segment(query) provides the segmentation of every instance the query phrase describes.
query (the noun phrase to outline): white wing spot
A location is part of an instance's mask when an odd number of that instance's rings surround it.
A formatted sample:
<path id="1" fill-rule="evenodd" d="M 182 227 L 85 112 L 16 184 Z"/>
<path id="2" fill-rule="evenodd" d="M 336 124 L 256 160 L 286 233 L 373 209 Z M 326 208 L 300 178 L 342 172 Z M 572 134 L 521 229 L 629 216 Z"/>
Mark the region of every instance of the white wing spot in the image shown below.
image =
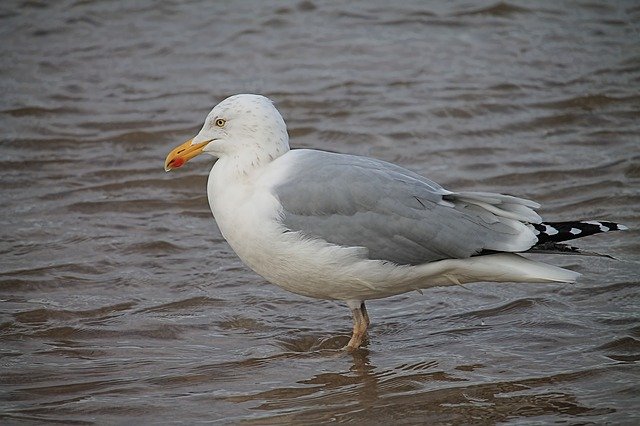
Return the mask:
<path id="1" fill-rule="evenodd" d="M 600 231 L 605 232 L 609 231 L 610 229 L 607 227 L 603 225 L 600 225 Z"/>
<path id="2" fill-rule="evenodd" d="M 559 233 L 559 231 L 553 227 L 545 224 L 545 230 L 544 232 L 548 235 L 555 235 Z"/>
<path id="3" fill-rule="evenodd" d="M 581 229 L 575 228 L 571 228 L 570 231 L 571 234 L 576 235 L 580 234 L 582 231 Z"/>

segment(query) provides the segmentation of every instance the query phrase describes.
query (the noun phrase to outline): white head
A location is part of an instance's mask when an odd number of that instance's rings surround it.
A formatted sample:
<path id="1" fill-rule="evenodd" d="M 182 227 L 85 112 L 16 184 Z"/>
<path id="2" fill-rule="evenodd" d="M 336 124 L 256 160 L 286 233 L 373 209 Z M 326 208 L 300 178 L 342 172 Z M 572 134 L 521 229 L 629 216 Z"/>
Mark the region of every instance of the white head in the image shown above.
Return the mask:
<path id="1" fill-rule="evenodd" d="M 271 100 L 261 95 L 243 94 L 238 94 L 224 100 L 214 107 L 207 117 L 201 130 L 196 136 L 173 150 L 167 157 L 165 163 L 165 171 L 182 166 L 186 161 L 204 152 L 218 158 L 230 156 L 248 164 L 259 165 L 271 161 L 287 152 L 289 148 L 286 126 L 282 117 L 273 104 Z"/>

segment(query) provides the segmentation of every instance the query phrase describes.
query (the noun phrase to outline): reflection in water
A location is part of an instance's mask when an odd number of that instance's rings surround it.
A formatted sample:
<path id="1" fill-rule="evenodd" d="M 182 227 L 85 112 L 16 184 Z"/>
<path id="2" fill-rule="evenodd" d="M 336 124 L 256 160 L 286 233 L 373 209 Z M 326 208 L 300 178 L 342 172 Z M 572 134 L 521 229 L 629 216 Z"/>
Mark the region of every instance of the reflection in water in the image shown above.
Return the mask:
<path id="1" fill-rule="evenodd" d="M 503 422 L 515 418 L 533 418 L 548 416 L 560 416 L 605 415 L 615 410 L 584 406 L 574 396 L 565 392 L 548 391 L 549 383 L 559 384 L 589 377 L 603 372 L 587 372 L 563 374 L 503 382 L 490 382 L 474 381 L 440 370 L 436 361 L 400 365 L 390 370 L 378 368 L 370 363 L 369 350 L 361 349 L 351 353 L 339 350 L 322 350 L 306 353 L 306 356 L 352 358 L 352 364 L 348 371 L 317 374 L 308 379 L 297 381 L 300 386 L 277 388 L 248 395 L 226 397 L 228 401 L 239 403 L 254 402 L 253 409 L 257 411 L 286 413 L 276 415 L 258 414 L 246 424 L 278 424 L 290 422 L 358 421 L 375 419 L 380 422 L 395 419 L 419 421 L 447 421 L 468 423 L 481 422 Z M 458 366 L 453 370 L 462 371 L 482 370 L 483 364 Z"/>

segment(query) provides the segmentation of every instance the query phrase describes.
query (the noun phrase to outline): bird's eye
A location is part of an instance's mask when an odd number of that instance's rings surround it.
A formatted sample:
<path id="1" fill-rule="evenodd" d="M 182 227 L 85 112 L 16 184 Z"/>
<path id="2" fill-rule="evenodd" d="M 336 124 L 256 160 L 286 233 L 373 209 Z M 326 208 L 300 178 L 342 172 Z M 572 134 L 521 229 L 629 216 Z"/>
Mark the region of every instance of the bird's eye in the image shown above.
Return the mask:
<path id="1" fill-rule="evenodd" d="M 218 118 L 220 119 L 216 119 L 215 124 L 218 127 L 224 127 L 225 123 L 226 125 L 226 120 L 224 119 Z"/>

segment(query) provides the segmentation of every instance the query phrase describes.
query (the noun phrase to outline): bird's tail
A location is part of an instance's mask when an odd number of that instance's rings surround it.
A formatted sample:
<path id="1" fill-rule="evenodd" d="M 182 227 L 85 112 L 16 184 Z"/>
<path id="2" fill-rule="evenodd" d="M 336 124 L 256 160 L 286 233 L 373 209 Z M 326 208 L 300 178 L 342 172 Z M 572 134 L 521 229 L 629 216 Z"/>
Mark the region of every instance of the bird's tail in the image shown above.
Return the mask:
<path id="1" fill-rule="evenodd" d="M 417 289 L 438 286 L 457 285 L 481 281 L 502 282 L 558 282 L 571 283 L 576 281 L 580 273 L 523 257 L 515 253 L 484 251 L 479 255 L 461 259 L 446 259 L 415 266 L 414 271 L 417 277 L 411 279 L 413 289 Z M 566 222 L 554 222 L 535 224 L 528 224 L 536 234 L 538 241 L 528 252 L 589 255 L 604 256 L 597 253 L 583 251 L 561 242 L 598 233 L 629 229 L 623 225 L 611 222 L 597 221 L 570 221 Z"/>
<path id="2" fill-rule="evenodd" d="M 416 267 L 416 271 L 420 278 L 419 288 L 426 288 L 436 286 L 443 286 L 476 282 L 564 282 L 568 283 L 575 282 L 580 275 L 579 273 L 566 269 L 529 259 L 513 253 L 495 253 L 462 259 L 447 259 L 420 265 Z"/>

